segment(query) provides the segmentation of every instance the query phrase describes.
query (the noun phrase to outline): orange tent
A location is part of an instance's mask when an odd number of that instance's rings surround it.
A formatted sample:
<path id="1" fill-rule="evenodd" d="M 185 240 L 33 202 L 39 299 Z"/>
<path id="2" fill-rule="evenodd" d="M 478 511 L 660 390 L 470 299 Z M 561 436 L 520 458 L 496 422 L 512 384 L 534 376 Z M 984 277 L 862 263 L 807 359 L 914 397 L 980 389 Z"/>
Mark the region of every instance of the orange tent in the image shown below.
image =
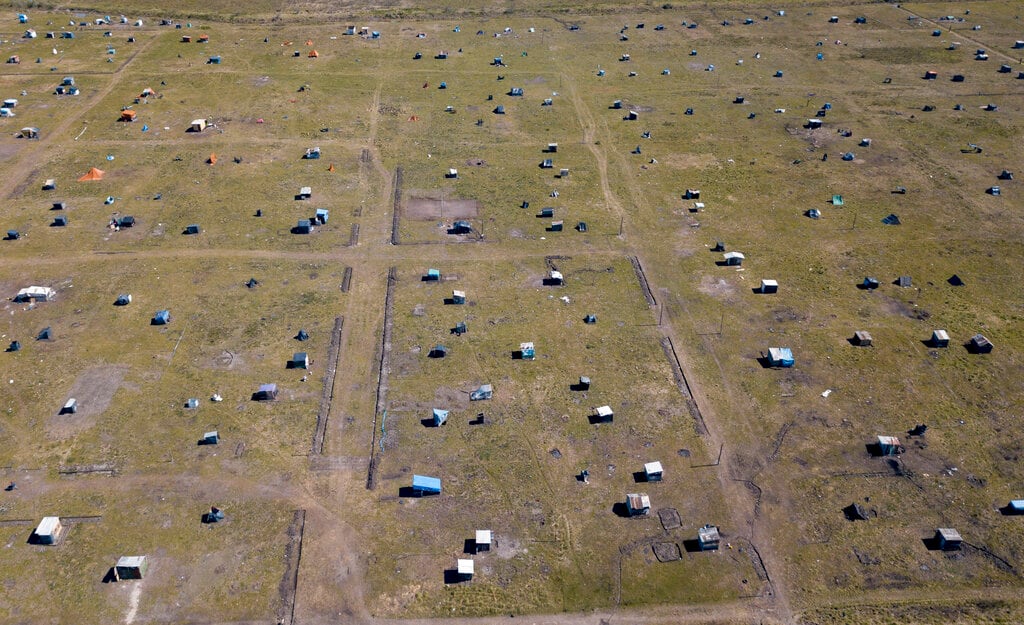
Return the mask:
<path id="1" fill-rule="evenodd" d="M 93 167 L 84 175 L 77 180 L 80 181 L 86 181 L 101 180 L 103 177 L 105 172 L 94 167 Z"/>
<path id="2" fill-rule="evenodd" d="M 308 55 L 309 58 L 318 58 L 319 56 L 318 52 L 314 49 L 315 50 L 310 51 Z"/>
<path id="3" fill-rule="evenodd" d="M 307 40 L 304 45 L 311 46 L 313 45 L 313 41 L 311 40 Z"/>
<path id="4" fill-rule="evenodd" d="M 126 122 L 130 122 L 134 121 L 136 117 L 136 112 L 133 110 L 127 109 L 120 112 L 121 113 L 120 121 Z"/>
<path id="5" fill-rule="evenodd" d="M 409 117 L 408 121 L 412 122 L 419 121 L 419 117 L 415 115 L 414 115 L 410 117 Z"/>
<path id="6" fill-rule="evenodd" d="M 333 163 L 328 167 L 328 171 L 330 172 L 334 172 L 335 171 L 335 167 Z"/>
<path id="7" fill-rule="evenodd" d="M 215 153 L 211 153 L 211 154 L 207 161 L 208 164 L 212 165 L 216 164 L 217 160 L 217 157 Z"/>

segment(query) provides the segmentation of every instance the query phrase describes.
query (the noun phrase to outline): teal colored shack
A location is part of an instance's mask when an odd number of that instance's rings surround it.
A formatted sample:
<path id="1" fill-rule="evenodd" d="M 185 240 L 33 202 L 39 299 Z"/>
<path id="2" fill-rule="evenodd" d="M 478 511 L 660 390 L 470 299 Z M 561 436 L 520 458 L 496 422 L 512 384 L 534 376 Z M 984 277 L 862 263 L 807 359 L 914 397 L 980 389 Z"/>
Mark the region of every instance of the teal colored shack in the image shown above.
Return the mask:
<path id="1" fill-rule="evenodd" d="M 441 479 L 427 476 L 414 475 L 412 483 L 412 490 L 419 496 L 425 495 L 440 494 L 442 490 Z"/>

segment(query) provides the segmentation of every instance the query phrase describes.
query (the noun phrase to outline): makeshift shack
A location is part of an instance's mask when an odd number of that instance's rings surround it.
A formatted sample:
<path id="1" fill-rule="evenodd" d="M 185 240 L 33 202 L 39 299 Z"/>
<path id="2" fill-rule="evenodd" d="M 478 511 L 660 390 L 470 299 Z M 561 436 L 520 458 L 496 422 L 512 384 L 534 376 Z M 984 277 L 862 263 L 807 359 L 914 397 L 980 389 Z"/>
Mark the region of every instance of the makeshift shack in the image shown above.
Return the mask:
<path id="1" fill-rule="evenodd" d="M 730 266 L 740 266 L 745 258 L 744 254 L 737 251 L 727 252 L 723 255 L 725 265 Z"/>
<path id="2" fill-rule="evenodd" d="M 55 297 L 56 291 L 50 287 L 34 286 L 30 286 L 19 290 L 14 299 L 15 302 L 37 301 L 50 301 Z"/>
<path id="3" fill-rule="evenodd" d="M 795 363 L 791 348 L 785 347 L 770 347 L 768 351 L 768 362 L 771 367 L 781 367 L 786 368 L 793 367 Z"/>
<path id="4" fill-rule="evenodd" d="M 492 534 L 491 530 L 476 530 L 475 534 L 474 549 L 477 553 L 490 550 L 492 543 Z"/>
<path id="5" fill-rule="evenodd" d="M 608 423 L 613 421 L 614 413 L 610 406 L 606 405 L 596 407 L 593 419 L 596 422 Z"/>
<path id="6" fill-rule="evenodd" d="M 148 570 L 149 563 L 146 556 L 122 556 L 117 562 L 114 568 L 115 579 L 119 581 L 126 580 L 142 579 Z"/>
<path id="7" fill-rule="evenodd" d="M 43 518 L 31 535 L 30 540 L 33 544 L 50 545 L 54 545 L 59 541 L 64 529 L 58 516 L 48 516 Z"/>
<path id="8" fill-rule="evenodd" d="M 962 537 L 956 529 L 950 528 L 937 528 L 933 540 L 936 547 L 941 550 L 948 551 L 959 550 L 963 541 Z"/>
<path id="9" fill-rule="evenodd" d="M 414 474 L 412 480 L 412 491 L 418 496 L 436 494 L 440 494 L 442 490 L 441 478 L 417 475 Z"/>
<path id="10" fill-rule="evenodd" d="M 716 550 L 719 548 L 720 540 L 720 533 L 718 527 L 708 524 L 698 529 L 698 544 L 701 551 Z"/>
<path id="11" fill-rule="evenodd" d="M 258 388 L 257 392 L 253 394 L 253 400 L 258 401 L 266 401 L 275 400 L 278 395 L 277 385 L 274 383 L 269 383 L 265 384 L 261 384 Z"/>
<path id="12" fill-rule="evenodd" d="M 644 493 L 634 493 L 626 495 L 626 508 L 628 516 L 641 516 L 649 514 L 651 505 L 649 496 Z"/>
<path id="13" fill-rule="evenodd" d="M 662 481 L 663 477 L 663 469 L 662 465 L 658 460 L 653 462 L 644 463 L 644 473 L 645 481 L 650 482 Z"/>
<path id="14" fill-rule="evenodd" d="M 897 455 L 905 451 L 898 437 L 878 435 L 877 438 L 878 453 L 883 456 Z"/>
<path id="15" fill-rule="evenodd" d="M 990 353 L 993 349 L 993 345 L 989 339 L 980 333 L 975 335 L 971 338 L 968 346 L 972 353 Z"/>
<path id="16" fill-rule="evenodd" d="M 471 559 L 457 559 L 456 576 L 459 581 L 467 581 L 471 580 L 474 574 L 474 561 Z"/>

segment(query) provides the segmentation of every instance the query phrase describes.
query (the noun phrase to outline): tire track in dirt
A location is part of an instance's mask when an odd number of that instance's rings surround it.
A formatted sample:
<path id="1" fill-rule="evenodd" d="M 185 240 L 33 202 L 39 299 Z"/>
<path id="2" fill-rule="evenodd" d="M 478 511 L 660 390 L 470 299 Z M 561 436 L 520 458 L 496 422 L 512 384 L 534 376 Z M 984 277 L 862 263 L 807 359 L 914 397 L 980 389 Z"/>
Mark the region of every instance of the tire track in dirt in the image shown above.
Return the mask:
<path id="1" fill-rule="evenodd" d="M 611 189 L 608 179 L 608 159 L 604 150 L 595 143 L 597 125 L 592 114 L 580 96 L 572 79 L 564 73 L 562 77 L 563 84 L 567 85 L 583 134 L 582 140 L 594 157 L 597 167 L 602 192 L 607 206 L 621 219 L 624 215 L 624 211 L 622 205 Z"/>

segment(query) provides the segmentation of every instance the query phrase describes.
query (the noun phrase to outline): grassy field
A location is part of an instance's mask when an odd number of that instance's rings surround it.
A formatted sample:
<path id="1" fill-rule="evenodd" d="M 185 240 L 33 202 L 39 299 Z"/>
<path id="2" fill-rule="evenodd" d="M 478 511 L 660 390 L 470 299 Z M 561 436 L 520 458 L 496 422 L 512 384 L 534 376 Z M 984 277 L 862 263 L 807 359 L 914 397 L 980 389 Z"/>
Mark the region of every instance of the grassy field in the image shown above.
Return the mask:
<path id="1" fill-rule="evenodd" d="M 14 118 L 0 118 L 0 221 L 21 236 L 0 242 L 1 341 L 21 341 L 21 351 L 0 353 L 0 479 L 19 488 L 0 493 L 0 577 L 6 592 L 0 622 L 134 621 L 245 622 L 351 622 L 538 614 L 564 625 L 598 614 L 650 622 L 915 623 L 1020 621 L 1024 526 L 1001 509 L 1019 497 L 1024 326 L 1019 182 L 996 178 L 1004 168 L 1021 174 L 1016 141 L 1022 130 L 1018 5 L 1011 2 L 748 5 L 493 3 L 469 8 L 448 3 L 255 3 L 179 3 L 172 11 L 141 1 L 69 11 L 10 3 L 0 26 L 0 48 L 22 62 L 0 66 L 0 97 L 18 97 Z M 154 567 L 142 583 L 102 583 L 117 556 L 148 554 Z M 71 518 L 64 542 L 53 548 L 25 542 L 40 516 Z M 716 553 L 687 552 L 698 526 L 719 524 L 726 544 Z M 936 527 L 957 527 L 966 545 L 954 553 L 927 549 Z M 634 490 L 651 494 L 651 516 L 625 519 L 617 505 Z M 408 497 L 413 473 L 442 477 L 442 496 Z M 868 447 L 879 434 L 901 436 L 904 453 L 875 458 Z M 777 345 L 793 348 L 794 369 L 766 369 L 762 356 Z M 476 560 L 474 580 L 455 584 L 446 573 L 461 556 Z M 653 459 L 666 465 L 664 483 L 638 484 L 634 474 Z M 56 288 L 54 302 L 13 302 L 20 287 Z M 496 533 L 490 553 L 463 554 L 475 529 Z M 307 236 L 290 230 L 322 207 L 330 220 Z M 122 13 L 146 25 L 68 26 Z M 198 520 L 211 504 L 225 508 L 229 521 L 211 528 Z M 971 354 L 964 345 L 977 332 L 993 340 L 992 354 Z M 715 243 L 747 255 L 742 267 L 723 266 Z M 255 388 L 270 381 L 280 388 L 276 402 L 252 402 Z M 525 340 L 536 343 L 536 361 L 513 360 L 511 353 Z M 41 37 L 25 40 L 15 15 L 24 9 Z M 593 424 L 587 418 L 602 404 L 616 410 L 613 423 Z M 63 76 L 75 76 L 80 96 L 53 95 Z M 426 427 L 432 407 L 451 410 L 445 427 Z M 381 32 L 379 40 L 343 34 L 348 23 Z M 298 350 L 310 353 L 310 371 L 285 368 Z M 935 328 L 950 332 L 948 349 L 924 344 Z M 493 383 L 494 399 L 470 403 L 468 392 Z M 686 377 L 679 381 L 663 345 L 671 341 Z M 857 502 L 869 519 L 850 522 L 842 510 Z M 754 292 L 765 277 L 780 281 L 776 295 Z M 566 275 L 564 287 L 542 284 L 551 268 Z M 222 436 L 216 448 L 195 443 L 212 428 Z M 858 329 L 873 334 L 871 348 L 848 341 Z M 677 510 L 680 526 L 666 528 L 658 511 Z M 106 171 L 102 181 L 76 182 L 92 166 Z M 471 234 L 447 233 L 457 218 L 471 221 Z M 467 291 L 467 305 L 446 304 L 453 288 Z M 108 223 L 127 214 L 137 225 L 115 231 Z M 593 378 L 591 391 L 570 390 L 581 374 Z M 167 308 L 171 324 L 149 325 L 155 311 Z M 75 415 L 57 414 L 70 396 L 81 404 Z M 15 137 L 27 125 L 41 129 L 38 141 Z M 212 122 L 203 133 L 185 132 L 196 117 Z M 116 121 L 127 106 L 138 112 L 134 124 Z M 426 356 L 439 343 L 450 349 L 444 360 Z M 440 269 L 443 281 L 421 281 L 428 268 Z M 134 295 L 127 308 L 112 305 L 121 292 Z M 73 27 L 75 40 L 43 37 Z M 642 265 L 651 303 L 630 258 Z M 309 147 L 321 147 L 320 160 L 301 159 Z M 870 275 L 880 288 L 857 288 Z"/>
<path id="2" fill-rule="evenodd" d="M 710 462 L 675 386 L 657 338 L 657 328 L 627 260 L 595 257 L 552 260 L 568 281 L 564 287 L 542 285 L 547 269 L 543 263 L 442 267 L 443 282 L 420 282 L 421 272 L 401 271 L 394 301 L 394 326 L 388 409 L 376 462 L 379 498 L 374 525 L 383 537 L 368 574 L 382 595 L 375 605 L 389 606 L 394 615 L 443 612 L 486 613 L 513 610 L 526 604 L 536 611 L 575 611 L 619 596 L 623 604 L 677 602 L 681 588 L 700 588 L 705 598 L 722 599 L 741 595 L 744 577 L 757 581 L 748 555 L 686 554 L 684 561 L 656 563 L 649 547 L 655 540 L 682 542 L 695 536 L 696 528 L 724 514 L 712 472 L 692 467 Z M 475 528 L 492 528 L 498 540 L 494 555 L 476 558 L 488 572 L 480 583 L 456 588 L 434 599 L 443 582 L 437 556 L 449 554 L 451 566 Z M 643 520 L 617 518 L 611 509 L 636 489 L 650 492 L 654 509 L 675 508 L 682 517 L 682 528 L 666 532 L 655 516 Z M 449 495 L 421 500 L 396 497 L 414 473 L 441 476 Z M 662 460 L 667 478 L 662 484 L 636 484 L 635 473 L 651 460 Z M 484 382 L 495 385 L 494 399 L 470 403 L 467 393 Z M 527 339 L 536 342 L 536 361 L 514 360 L 512 352 Z M 594 424 L 588 419 L 599 405 L 610 405 L 616 413 L 612 424 Z M 433 407 L 451 410 L 444 427 L 427 427 Z M 453 287 L 467 291 L 467 305 L 443 305 Z M 445 359 L 429 358 L 427 352 L 440 342 L 450 350 Z M 592 378 L 590 391 L 571 391 L 581 374 Z M 448 329 L 464 319 L 469 333 L 452 337 Z M 584 468 L 592 472 L 590 485 L 573 478 Z M 597 324 L 583 324 L 586 314 L 596 315 Z M 503 306 L 510 301 L 518 302 L 513 315 Z M 396 599 L 416 595 L 412 604 Z M 544 578 L 558 583 L 536 586 Z"/>

